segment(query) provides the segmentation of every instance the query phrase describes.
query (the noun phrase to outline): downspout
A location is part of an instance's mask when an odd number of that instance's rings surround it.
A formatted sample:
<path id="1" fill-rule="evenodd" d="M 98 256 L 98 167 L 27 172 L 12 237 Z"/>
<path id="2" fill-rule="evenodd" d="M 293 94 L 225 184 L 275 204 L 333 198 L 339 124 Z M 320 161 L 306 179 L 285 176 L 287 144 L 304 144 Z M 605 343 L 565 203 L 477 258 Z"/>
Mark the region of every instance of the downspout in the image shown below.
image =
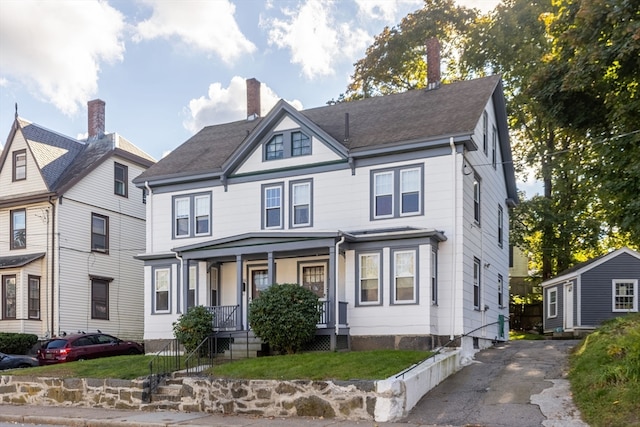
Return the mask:
<path id="1" fill-rule="evenodd" d="M 51 314 L 50 312 L 51 320 L 51 337 L 54 336 L 54 330 L 55 324 L 54 320 L 55 306 L 55 204 L 51 201 L 51 197 L 49 197 L 48 201 L 51 206 L 52 210 L 51 219 L 51 257 L 50 255 L 51 263 L 51 275 L 50 279 L 51 289 Z"/>
<path id="2" fill-rule="evenodd" d="M 453 252 L 452 255 L 452 282 L 451 323 L 450 340 L 454 340 L 455 330 L 455 304 L 456 288 L 457 284 L 456 280 L 457 260 L 456 236 L 457 230 L 456 224 L 457 214 L 457 198 L 456 149 L 453 137 L 450 138 L 450 143 L 452 158 L 452 166 L 453 204 L 453 229 L 451 243 Z"/>
<path id="3" fill-rule="evenodd" d="M 149 207 L 148 209 L 149 215 L 145 215 L 145 219 L 149 222 L 149 228 L 148 226 L 149 234 L 148 232 L 149 240 L 148 239 L 149 248 L 148 253 L 153 253 L 153 231 L 152 233 L 153 228 L 152 226 L 153 224 L 152 219 L 153 221 L 152 196 L 152 192 L 151 188 L 148 183 L 148 181 L 145 181 L 144 185 L 147 190 L 147 198 Z"/>
<path id="4" fill-rule="evenodd" d="M 180 314 L 182 313 L 180 305 L 181 301 L 180 296 L 180 292 L 184 291 L 183 290 L 183 280 L 182 280 L 184 273 L 185 275 L 184 268 L 184 262 L 183 258 L 178 255 L 178 252 L 174 252 L 175 258 L 179 260 L 181 265 L 180 272 L 177 276 L 178 276 L 177 290 L 176 295 L 177 304 L 176 311 L 179 315 Z"/>
<path id="5" fill-rule="evenodd" d="M 341 244 L 345 242 L 345 236 L 340 231 L 340 239 L 335 245 L 335 284 L 334 282 L 335 290 L 335 330 L 336 340 L 339 333 L 339 304 L 338 291 L 339 269 L 338 263 L 339 261 L 339 248 Z"/>

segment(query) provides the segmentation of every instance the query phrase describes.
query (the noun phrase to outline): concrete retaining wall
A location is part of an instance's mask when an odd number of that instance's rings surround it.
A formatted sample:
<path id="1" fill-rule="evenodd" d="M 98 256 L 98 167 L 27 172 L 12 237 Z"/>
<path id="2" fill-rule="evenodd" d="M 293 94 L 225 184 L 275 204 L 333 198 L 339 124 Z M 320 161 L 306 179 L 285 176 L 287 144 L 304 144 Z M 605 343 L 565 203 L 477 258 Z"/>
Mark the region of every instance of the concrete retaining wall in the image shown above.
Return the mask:
<path id="1" fill-rule="evenodd" d="M 152 402 L 148 403 L 148 381 L 143 378 L 134 380 L 62 379 L 22 376 L 0 376 L 0 403 L 114 408 L 120 409 L 196 411 L 214 413 L 219 412 L 227 414 L 237 413 L 261 416 L 305 416 L 357 420 L 394 421 L 406 416 L 424 394 L 461 367 L 459 351 L 454 350 L 435 356 L 400 375 L 379 381 L 283 381 L 261 380 L 231 380 L 208 377 L 184 377 L 179 384 L 160 387 L 160 393 L 152 395 Z"/>

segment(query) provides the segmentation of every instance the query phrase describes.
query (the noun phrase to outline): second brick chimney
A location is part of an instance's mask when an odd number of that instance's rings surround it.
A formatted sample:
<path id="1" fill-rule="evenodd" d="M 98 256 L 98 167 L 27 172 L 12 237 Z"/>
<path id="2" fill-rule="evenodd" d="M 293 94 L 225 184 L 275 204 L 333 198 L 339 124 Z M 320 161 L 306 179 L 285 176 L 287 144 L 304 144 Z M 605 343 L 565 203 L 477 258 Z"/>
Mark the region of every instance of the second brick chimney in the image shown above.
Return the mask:
<path id="1" fill-rule="evenodd" d="M 440 44 L 438 38 L 434 37 L 426 40 L 427 62 L 427 89 L 434 89 L 440 86 L 441 81 L 440 58 Z"/>
<path id="2" fill-rule="evenodd" d="M 88 102 L 88 139 L 95 139 L 99 138 L 103 136 L 105 132 L 105 102 L 99 99 L 95 99 Z"/>
<path id="3" fill-rule="evenodd" d="M 261 112 L 261 105 L 260 90 L 261 84 L 258 80 L 254 78 L 246 79 L 247 112 L 247 119 L 252 120 L 260 116 Z"/>

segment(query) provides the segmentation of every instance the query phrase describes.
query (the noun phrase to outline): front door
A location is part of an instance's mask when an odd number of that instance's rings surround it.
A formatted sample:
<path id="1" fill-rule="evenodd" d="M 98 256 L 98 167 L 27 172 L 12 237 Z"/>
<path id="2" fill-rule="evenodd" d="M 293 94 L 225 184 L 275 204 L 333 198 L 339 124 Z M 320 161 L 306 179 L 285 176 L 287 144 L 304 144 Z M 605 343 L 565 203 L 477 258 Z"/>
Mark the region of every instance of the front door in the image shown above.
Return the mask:
<path id="1" fill-rule="evenodd" d="M 261 292 L 265 291 L 270 285 L 268 278 L 268 269 L 257 269 L 253 268 L 249 270 L 250 284 L 250 291 L 247 297 L 246 324 L 250 327 L 248 317 L 249 312 L 251 303 L 254 299 L 259 298 Z"/>
<path id="2" fill-rule="evenodd" d="M 574 310 L 573 283 L 565 284 L 564 291 L 564 330 L 573 330 L 574 326 Z"/>

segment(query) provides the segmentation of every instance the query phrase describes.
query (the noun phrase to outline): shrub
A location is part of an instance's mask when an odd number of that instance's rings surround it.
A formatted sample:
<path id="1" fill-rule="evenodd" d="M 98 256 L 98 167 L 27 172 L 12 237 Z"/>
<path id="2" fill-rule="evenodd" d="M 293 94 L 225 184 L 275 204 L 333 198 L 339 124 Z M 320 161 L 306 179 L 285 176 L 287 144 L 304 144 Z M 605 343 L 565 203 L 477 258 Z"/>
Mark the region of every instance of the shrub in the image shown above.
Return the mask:
<path id="1" fill-rule="evenodd" d="M 32 347 L 37 343 L 38 339 L 37 335 L 32 334 L 14 333 L 6 333 L 0 332 L 0 352 L 12 354 L 27 354 Z"/>
<path id="2" fill-rule="evenodd" d="M 202 306 L 196 306 L 190 308 L 187 312 L 181 315 L 177 321 L 173 323 L 173 330 L 175 338 L 184 345 L 186 351 L 189 353 L 196 349 L 201 342 L 213 332 L 213 314 Z"/>
<path id="3" fill-rule="evenodd" d="M 319 315 L 318 304 L 318 297 L 311 291 L 296 284 L 276 284 L 261 292 L 260 297 L 251 302 L 249 314 L 249 321 L 255 334 L 266 342 L 273 348 L 277 350 L 284 350 L 290 355 L 301 349 L 303 345 L 312 340 L 315 335 Z"/>

